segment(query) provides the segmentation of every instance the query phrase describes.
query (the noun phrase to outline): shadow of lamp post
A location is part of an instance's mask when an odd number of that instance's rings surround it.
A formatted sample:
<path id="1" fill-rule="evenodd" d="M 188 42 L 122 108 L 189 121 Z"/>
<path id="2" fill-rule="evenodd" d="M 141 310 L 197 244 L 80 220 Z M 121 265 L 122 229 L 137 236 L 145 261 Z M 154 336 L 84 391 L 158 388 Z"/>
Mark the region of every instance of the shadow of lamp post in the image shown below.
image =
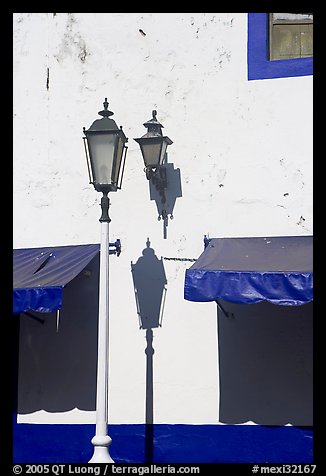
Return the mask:
<path id="1" fill-rule="evenodd" d="M 93 455 L 89 463 L 113 463 L 108 448 L 112 441 L 108 434 L 108 363 L 109 337 L 108 333 L 109 315 L 109 245 L 109 204 L 108 193 L 117 191 L 121 186 L 127 148 L 125 144 L 128 140 L 124 133 L 110 117 L 114 113 L 108 110 L 107 97 L 103 103 L 104 109 L 98 113 L 103 118 L 95 120 L 89 129 L 83 128 L 85 151 L 90 183 L 94 186 L 95 190 L 102 193 L 101 204 L 102 215 L 99 220 L 101 225 L 99 296 L 98 337 L 98 353 L 96 399 L 96 433 L 92 440 L 94 451 Z M 118 255 L 120 250 L 116 249 Z"/>
<path id="2" fill-rule="evenodd" d="M 145 350 L 146 358 L 146 391 L 145 414 L 145 462 L 149 463 L 153 462 L 153 441 L 154 437 L 153 432 L 154 417 L 153 402 L 153 357 L 154 353 L 153 342 L 153 329 L 161 327 L 165 303 L 167 279 L 165 273 L 162 259 L 158 259 L 154 251 L 150 246 L 149 238 L 147 238 L 146 247 L 143 251 L 141 256 L 135 264 L 131 263 L 131 269 L 133 280 L 139 325 L 140 329 L 146 330 L 146 341 L 147 345 Z"/>

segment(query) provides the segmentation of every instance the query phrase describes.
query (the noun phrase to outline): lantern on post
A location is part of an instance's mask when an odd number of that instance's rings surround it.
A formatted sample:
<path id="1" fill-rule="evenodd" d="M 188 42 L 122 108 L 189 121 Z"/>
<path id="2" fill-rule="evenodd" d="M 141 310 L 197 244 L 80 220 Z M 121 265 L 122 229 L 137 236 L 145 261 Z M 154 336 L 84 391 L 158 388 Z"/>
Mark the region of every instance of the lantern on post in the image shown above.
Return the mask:
<path id="1" fill-rule="evenodd" d="M 95 189 L 106 194 L 111 191 L 116 191 L 121 188 L 127 147 L 125 145 L 128 140 L 123 131 L 122 126 L 119 128 L 113 119 L 109 118 L 114 114 L 108 108 L 107 97 L 103 103 L 104 109 L 98 113 L 103 118 L 95 120 L 87 131 L 84 126 L 83 131 L 85 135 L 84 141 L 89 178 Z"/>
<path id="2" fill-rule="evenodd" d="M 96 191 L 102 192 L 101 205 L 102 214 L 100 218 L 101 228 L 99 287 L 98 341 L 97 377 L 96 398 L 96 434 L 91 440 L 95 450 L 89 463 L 114 463 L 108 450 L 112 440 L 108 435 L 108 367 L 109 345 L 109 236 L 109 203 L 108 192 L 120 190 L 121 186 L 127 147 L 125 145 L 128 140 L 124 133 L 110 117 L 113 113 L 108 110 L 107 98 L 105 98 L 103 110 L 98 113 L 103 118 L 95 120 L 89 129 L 83 128 L 86 157 L 90 183 L 92 183 Z M 120 240 L 117 249 L 117 254 L 120 254 Z"/>

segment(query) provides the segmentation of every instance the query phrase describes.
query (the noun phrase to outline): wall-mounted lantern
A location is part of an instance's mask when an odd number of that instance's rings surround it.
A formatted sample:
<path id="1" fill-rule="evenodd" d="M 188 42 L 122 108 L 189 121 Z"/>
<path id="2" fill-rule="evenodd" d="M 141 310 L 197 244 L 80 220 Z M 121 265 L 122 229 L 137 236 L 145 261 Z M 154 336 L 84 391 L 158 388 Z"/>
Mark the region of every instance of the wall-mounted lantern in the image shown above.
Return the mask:
<path id="1" fill-rule="evenodd" d="M 147 129 L 147 133 L 140 138 L 133 139 L 140 145 L 145 167 L 146 178 L 153 183 L 160 194 L 163 205 L 166 201 L 165 194 L 165 190 L 167 187 L 166 170 L 163 166 L 167 146 L 172 144 L 174 142 L 168 137 L 162 135 L 162 128 L 164 127 L 157 119 L 157 110 L 152 110 L 152 118 L 143 124 Z M 165 210 L 163 210 L 163 218 L 166 218 Z"/>
<path id="2" fill-rule="evenodd" d="M 152 110 L 152 118 L 143 124 L 147 129 L 147 133 L 140 138 L 136 138 L 134 139 L 140 146 L 145 166 L 145 171 L 147 179 L 150 180 L 156 173 L 159 168 L 163 163 L 167 147 L 174 142 L 168 137 L 162 135 L 162 128 L 164 127 L 157 119 L 157 110 Z"/>

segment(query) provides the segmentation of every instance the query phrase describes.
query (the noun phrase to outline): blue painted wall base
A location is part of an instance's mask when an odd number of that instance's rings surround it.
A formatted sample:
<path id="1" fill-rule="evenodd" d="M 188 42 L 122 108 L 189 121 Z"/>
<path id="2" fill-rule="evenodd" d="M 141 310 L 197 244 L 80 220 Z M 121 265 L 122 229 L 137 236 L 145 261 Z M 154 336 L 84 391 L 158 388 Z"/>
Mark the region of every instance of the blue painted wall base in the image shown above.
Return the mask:
<path id="1" fill-rule="evenodd" d="M 313 431 L 309 428 L 284 426 L 280 427 L 268 427 L 252 425 L 177 425 L 164 424 L 151 425 L 109 425 L 109 433 L 113 441 L 110 450 L 110 454 L 116 463 L 273 463 L 313 463 Z M 95 425 L 77 425 L 57 424 L 47 425 L 14 423 L 14 463 L 87 463 L 93 454 L 91 440 L 94 435 Z"/>

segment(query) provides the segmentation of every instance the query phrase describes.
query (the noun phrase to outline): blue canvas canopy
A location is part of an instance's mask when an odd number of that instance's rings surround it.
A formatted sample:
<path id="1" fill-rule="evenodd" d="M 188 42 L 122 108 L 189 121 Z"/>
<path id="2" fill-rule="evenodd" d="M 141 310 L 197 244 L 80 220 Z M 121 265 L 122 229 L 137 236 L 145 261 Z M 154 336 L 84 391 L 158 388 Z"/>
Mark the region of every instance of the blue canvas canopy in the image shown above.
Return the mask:
<path id="1" fill-rule="evenodd" d="M 189 301 L 206 302 L 222 299 L 230 302 L 250 304 L 265 301 L 280 305 L 300 305 L 313 300 L 313 236 L 285 236 L 281 237 L 211 238 L 204 251 L 193 265 L 185 273 L 184 298 Z"/>
<path id="2" fill-rule="evenodd" d="M 87 244 L 85 245 L 78 245 L 22 249 L 17 249 L 13 250 L 13 282 L 14 294 L 13 299 L 14 315 L 29 310 L 41 312 L 49 312 L 61 309 L 63 288 L 82 271 L 98 252 L 100 248 L 99 244 Z"/>

